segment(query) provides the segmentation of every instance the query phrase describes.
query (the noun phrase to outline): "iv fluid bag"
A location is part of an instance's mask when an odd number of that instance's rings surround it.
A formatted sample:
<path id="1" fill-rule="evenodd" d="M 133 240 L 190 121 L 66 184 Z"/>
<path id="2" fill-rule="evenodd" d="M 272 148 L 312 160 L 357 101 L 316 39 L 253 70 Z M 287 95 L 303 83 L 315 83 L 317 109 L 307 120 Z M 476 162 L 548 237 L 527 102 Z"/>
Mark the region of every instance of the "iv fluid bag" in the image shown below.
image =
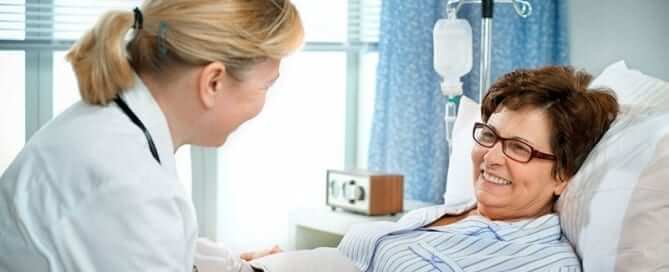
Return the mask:
<path id="1" fill-rule="evenodd" d="M 434 42 L 433 46 L 434 50 L 434 67 L 436 71 L 443 79 L 442 85 L 442 91 L 444 95 L 458 95 L 462 94 L 462 85 L 460 78 L 469 72 L 472 68 L 473 49 L 472 48 L 472 30 L 470 25 L 466 20 L 453 18 L 451 19 L 442 19 L 438 20 L 434 27 L 433 36 Z"/>

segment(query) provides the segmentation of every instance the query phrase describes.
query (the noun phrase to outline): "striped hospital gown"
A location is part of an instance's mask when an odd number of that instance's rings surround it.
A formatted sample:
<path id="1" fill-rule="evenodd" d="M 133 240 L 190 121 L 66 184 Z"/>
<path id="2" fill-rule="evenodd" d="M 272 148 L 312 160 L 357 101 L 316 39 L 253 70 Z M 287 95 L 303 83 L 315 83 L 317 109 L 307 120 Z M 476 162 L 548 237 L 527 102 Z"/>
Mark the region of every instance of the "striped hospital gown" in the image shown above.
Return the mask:
<path id="1" fill-rule="evenodd" d="M 570 245 L 562 235 L 557 214 L 549 214 L 538 218 L 512 222 L 492 221 L 482 216 L 472 215 L 454 224 L 432 228 L 424 227 L 445 214 L 456 214 L 460 212 L 441 206 L 437 206 L 418 210 L 409 214 L 396 223 L 392 222 L 378 222 L 354 226 L 345 236 L 339 246 L 339 251 L 353 261 L 361 271 L 382 271 L 386 272 L 407 271 L 580 271 L 580 263 Z"/>

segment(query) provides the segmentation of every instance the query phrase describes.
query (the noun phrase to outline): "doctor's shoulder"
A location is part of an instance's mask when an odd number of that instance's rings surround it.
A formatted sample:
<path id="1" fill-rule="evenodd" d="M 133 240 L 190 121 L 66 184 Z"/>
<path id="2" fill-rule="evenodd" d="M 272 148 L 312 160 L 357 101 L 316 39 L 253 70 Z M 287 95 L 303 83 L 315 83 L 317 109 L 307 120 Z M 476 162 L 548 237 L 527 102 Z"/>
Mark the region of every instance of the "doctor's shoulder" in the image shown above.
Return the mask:
<path id="1" fill-rule="evenodd" d="M 127 122 L 116 109 L 78 103 L 46 125 L 31 138 L 0 178 L 0 245 L 0 252 L 20 255 L 25 261 L 33 257 L 43 261 L 36 244 L 66 243 L 64 235 L 70 233 L 63 229 L 66 225 L 91 224 L 98 222 L 114 222 L 115 214 L 123 215 L 119 211 L 123 205 L 134 205 L 150 198 L 150 194 L 160 193 L 147 190 L 133 190 L 140 186 L 144 188 L 152 185 L 147 180 L 158 171 L 147 171 L 141 164 L 137 149 L 144 150 L 145 144 L 132 127 L 124 127 Z M 12 265 L 13 260 L 0 258 L 0 272 L 4 264 Z M 155 164 L 149 156 L 150 167 Z"/>
<path id="2" fill-rule="evenodd" d="M 26 178 L 25 182 L 47 182 L 51 180 L 59 187 L 66 187 L 70 185 L 92 187 L 100 186 L 104 182 L 139 168 L 136 172 L 141 172 L 141 162 L 145 153 L 139 154 L 139 150 L 144 150 L 146 143 L 142 141 L 141 132 L 131 127 L 121 114 L 112 105 L 98 106 L 78 102 L 48 123 L 31 138 L 6 172 L 17 171 L 22 174 L 15 178 Z"/>

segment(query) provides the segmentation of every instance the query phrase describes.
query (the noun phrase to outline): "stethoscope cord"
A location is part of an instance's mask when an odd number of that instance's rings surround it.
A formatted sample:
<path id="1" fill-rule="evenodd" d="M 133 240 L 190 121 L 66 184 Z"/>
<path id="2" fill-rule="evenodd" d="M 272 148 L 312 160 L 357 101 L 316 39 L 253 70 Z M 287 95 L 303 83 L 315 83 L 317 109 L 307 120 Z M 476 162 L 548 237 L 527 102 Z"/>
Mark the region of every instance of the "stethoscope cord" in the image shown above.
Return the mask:
<path id="1" fill-rule="evenodd" d="M 158 154 L 157 149 L 151 136 L 149 132 L 146 128 L 142 122 L 134 113 L 120 96 L 117 96 L 114 101 L 128 118 L 138 127 L 141 129 L 145 136 L 149 146 L 150 151 L 154 159 L 161 165 L 161 162 Z"/>

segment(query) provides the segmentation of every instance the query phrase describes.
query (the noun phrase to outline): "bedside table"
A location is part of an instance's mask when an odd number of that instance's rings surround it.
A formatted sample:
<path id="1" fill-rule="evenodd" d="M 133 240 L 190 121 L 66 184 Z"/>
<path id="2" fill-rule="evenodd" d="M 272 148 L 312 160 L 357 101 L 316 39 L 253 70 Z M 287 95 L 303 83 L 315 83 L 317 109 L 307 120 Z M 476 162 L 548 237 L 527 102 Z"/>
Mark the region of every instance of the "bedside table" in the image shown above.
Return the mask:
<path id="1" fill-rule="evenodd" d="M 408 200 L 404 200 L 404 212 L 393 215 L 379 216 L 369 216 L 350 212 L 339 209 L 333 211 L 331 207 L 325 206 L 318 208 L 310 208 L 300 209 L 291 214 L 291 218 L 295 225 L 295 245 L 297 250 L 304 249 L 311 249 L 319 247 L 336 247 L 350 227 L 354 224 L 377 221 L 396 221 L 408 211 L 437 204 Z"/>

